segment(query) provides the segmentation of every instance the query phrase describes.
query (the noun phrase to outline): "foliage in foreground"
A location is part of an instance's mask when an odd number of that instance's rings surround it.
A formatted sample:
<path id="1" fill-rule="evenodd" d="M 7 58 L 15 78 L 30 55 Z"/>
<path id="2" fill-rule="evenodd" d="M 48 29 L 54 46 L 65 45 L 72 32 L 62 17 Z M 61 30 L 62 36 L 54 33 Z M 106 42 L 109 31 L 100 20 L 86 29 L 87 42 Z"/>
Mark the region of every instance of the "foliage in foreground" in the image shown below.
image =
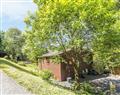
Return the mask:
<path id="1" fill-rule="evenodd" d="M 72 89 L 79 95 L 79 94 L 82 95 L 99 95 L 97 94 L 101 95 L 105 95 L 104 92 L 103 93 L 101 89 L 97 89 L 96 86 L 92 85 L 91 83 L 86 81 L 86 82 L 79 83 L 79 84 L 76 82 L 75 81 L 72 85 Z"/>

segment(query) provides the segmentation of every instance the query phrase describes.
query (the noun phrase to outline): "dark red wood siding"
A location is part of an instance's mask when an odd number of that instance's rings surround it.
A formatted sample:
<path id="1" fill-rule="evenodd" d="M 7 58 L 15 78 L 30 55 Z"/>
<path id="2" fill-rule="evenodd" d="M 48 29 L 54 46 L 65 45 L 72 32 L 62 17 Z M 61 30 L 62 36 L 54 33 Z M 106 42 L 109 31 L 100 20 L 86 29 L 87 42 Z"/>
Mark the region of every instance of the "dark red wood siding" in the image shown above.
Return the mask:
<path id="1" fill-rule="evenodd" d="M 56 80 L 63 81 L 66 80 L 69 75 L 69 71 L 67 70 L 67 65 L 63 63 L 60 63 L 60 64 L 54 63 L 50 59 L 43 58 L 41 62 L 39 62 L 39 67 L 41 70 L 44 70 L 47 69 L 47 70 L 50 70 L 53 73 L 54 77 Z M 74 74 L 72 74 L 73 73 L 73 70 L 70 68 L 71 70 L 70 69 L 72 75 L 74 75 Z M 73 76 L 72 77 L 73 77 Z"/>

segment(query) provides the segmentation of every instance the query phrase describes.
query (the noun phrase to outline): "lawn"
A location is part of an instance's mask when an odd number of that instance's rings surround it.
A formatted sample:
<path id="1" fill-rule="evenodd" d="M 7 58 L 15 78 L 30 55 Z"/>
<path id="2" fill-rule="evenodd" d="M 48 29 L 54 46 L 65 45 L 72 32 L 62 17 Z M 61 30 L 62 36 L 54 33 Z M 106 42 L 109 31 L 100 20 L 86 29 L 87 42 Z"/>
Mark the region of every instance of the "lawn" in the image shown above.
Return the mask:
<path id="1" fill-rule="evenodd" d="M 0 69 L 1 69 L 9 76 L 15 79 L 19 84 L 23 86 L 28 90 L 32 92 L 33 94 L 40 95 L 75 95 L 75 93 L 73 91 L 61 88 L 61 87 L 53 85 L 46 81 L 42 80 L 42 78 L 37 75 L 38 70 L 37 72 L 36 67 L 29 64 L 30 65 L 23 66 L 10 61 L 2 58 L 0 58 Z"/>

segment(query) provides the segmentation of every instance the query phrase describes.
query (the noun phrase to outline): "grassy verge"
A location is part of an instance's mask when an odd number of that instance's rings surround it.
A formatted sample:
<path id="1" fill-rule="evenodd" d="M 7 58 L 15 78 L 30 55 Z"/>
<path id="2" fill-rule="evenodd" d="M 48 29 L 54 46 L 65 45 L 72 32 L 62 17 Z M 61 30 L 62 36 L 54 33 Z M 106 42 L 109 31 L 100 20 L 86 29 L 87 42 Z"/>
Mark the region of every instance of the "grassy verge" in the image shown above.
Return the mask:
<path id="1" fill-rule="evenodd" d="M 36 71 L 35 73 L 33 69 L 35 69 L 28 66 L 21 66 L 13 62 L 9 61 L 5 59 L 0 58 L 0 69 L 1 69 L 7 74 L 9 75 L 7 76 L 13 77 L 19 84 L 23 86 L 27 89 L 33 93 L 37 95 L 74 95 L 76 94 L 72 92 L 72 91 L 60 88 L 60 87 L 53 85 L 52 85 L 49 83 L 43 80 L 39 77 L 36 75 Z"/>

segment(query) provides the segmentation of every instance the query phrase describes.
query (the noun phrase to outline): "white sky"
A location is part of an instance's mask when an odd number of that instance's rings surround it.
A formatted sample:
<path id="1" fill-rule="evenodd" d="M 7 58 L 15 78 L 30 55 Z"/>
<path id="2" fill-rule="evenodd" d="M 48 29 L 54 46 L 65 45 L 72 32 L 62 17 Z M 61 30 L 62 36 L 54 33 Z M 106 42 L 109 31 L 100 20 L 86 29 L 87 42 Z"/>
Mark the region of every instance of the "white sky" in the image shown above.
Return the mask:
<path id="1" fill-rule="evenodd" d="M 8 29 L 10 27 L 16 27 L 23 28 L 23 23 L 24 23 L 23 21 L 25 17 L 26 16 L 28 11 L 33 12 L 35 11 L 36 7 L 36 5 L 30 0 L 0 0 L 2 11 L 0 12 L 1 16 L 0 14 L 0 20 L 2 20 L 2 23 L 3 29 L 6 28 Z M 15 22 L 16 24 L 16 25 L 14 24 Z M 18 24 L 20 25 L 17 25 Z"/>

